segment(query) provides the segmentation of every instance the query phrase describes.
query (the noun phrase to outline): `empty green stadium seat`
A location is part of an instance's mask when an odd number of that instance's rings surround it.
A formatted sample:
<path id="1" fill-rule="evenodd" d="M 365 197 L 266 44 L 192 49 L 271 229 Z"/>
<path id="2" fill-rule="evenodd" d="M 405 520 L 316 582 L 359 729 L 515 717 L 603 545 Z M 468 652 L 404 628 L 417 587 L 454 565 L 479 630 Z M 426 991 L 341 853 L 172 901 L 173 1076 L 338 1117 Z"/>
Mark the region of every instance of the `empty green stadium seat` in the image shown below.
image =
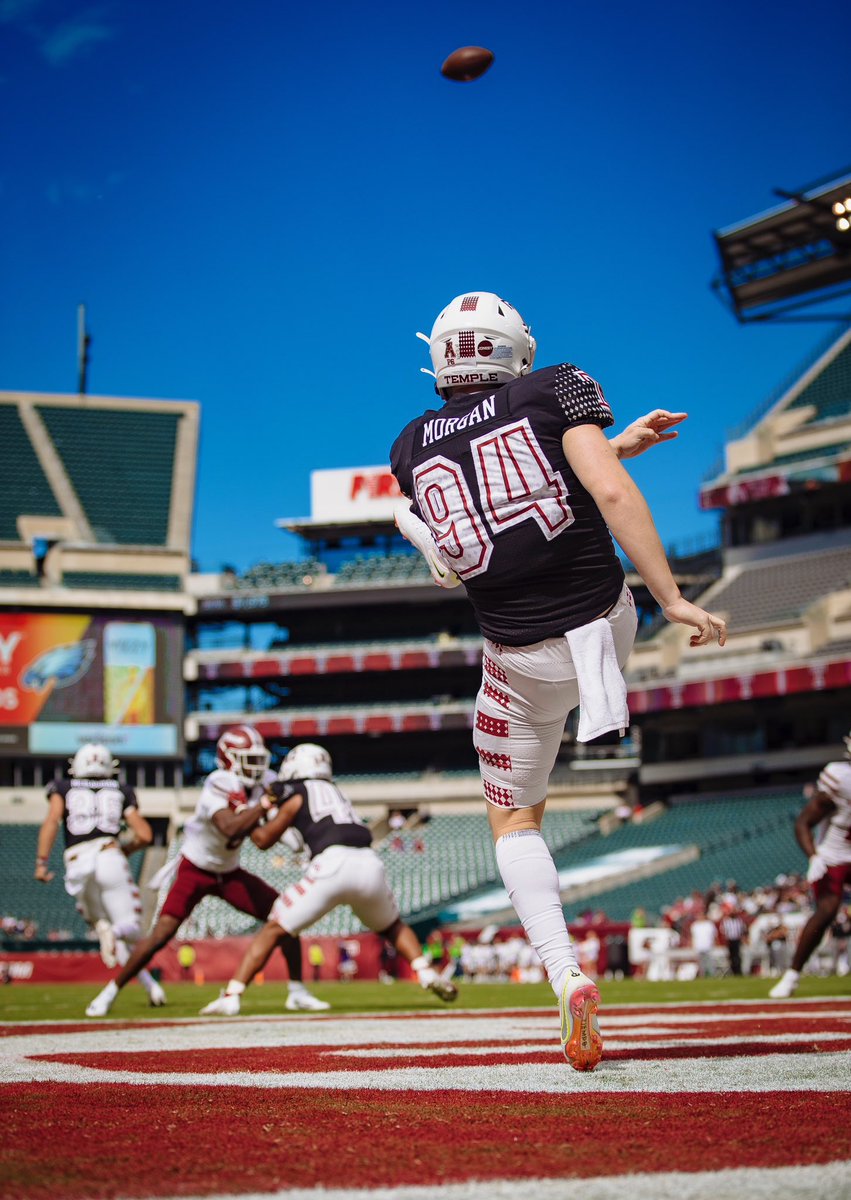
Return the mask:
<path id="1" fill-rule="evenodd" d="M 167 540 L 179 413 L 40 405 L 38 409 L 99 543 L 114 544 L 165 545 Z"/>
<path id="2" fill-rule="evenodd" d="M 0 404 L 0 443 L 3 449 L 3 484 L 0 488 L 0 540 L 18 541 L 17 519 L 19 515 L 61 516 L 61 510 L 41 466 L 22 421 L 16 405 Z"/>

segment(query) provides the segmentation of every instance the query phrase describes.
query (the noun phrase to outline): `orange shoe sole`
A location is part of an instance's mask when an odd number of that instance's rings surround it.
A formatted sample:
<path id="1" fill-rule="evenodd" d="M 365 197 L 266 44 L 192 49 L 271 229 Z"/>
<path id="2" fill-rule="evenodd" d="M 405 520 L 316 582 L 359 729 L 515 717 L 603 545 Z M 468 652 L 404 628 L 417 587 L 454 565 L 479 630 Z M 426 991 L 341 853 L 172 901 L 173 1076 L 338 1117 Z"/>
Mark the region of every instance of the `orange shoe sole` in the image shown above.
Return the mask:
<path id="1" fill-rule="evenodd" d="M 574 1069 L 580 1071 L 593 1071 L 602 1059 L 603 1045 L 597 1018 L 600 996 L 598 989 L 594 985 L 576 988 L 562 1012 L 562 1041 L 565 1058 Z"/>

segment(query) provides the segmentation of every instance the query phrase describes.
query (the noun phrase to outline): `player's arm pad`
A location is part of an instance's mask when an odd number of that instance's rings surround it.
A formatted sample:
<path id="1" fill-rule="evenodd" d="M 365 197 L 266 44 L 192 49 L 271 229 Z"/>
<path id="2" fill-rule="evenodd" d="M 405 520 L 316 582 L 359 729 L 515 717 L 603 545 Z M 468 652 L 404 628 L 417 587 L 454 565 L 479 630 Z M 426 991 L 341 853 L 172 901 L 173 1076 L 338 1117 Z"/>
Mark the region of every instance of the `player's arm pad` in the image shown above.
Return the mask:
<path id="1" fill-rule="evenodd" d="M 426 562 L 434 581 L 440 586 L 447 589 L 457 587 L 462 581 L 444 559 L 427 525 L 411 512 L 407 502 L 401 502 L 395 506 L 394 517 L 397 527 L 404 537 L 419 550 Z"/>

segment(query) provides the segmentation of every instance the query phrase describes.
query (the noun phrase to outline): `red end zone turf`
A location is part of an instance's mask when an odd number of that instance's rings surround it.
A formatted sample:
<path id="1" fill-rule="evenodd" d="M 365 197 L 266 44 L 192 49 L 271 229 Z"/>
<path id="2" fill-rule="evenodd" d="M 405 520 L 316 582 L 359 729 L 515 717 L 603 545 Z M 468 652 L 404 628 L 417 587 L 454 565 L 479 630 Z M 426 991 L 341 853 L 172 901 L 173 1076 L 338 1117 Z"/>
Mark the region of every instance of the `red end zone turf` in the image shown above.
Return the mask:
<path id="1" fill-rule="evenodd" d="M 495 1093 L 405 1093 L 297 1090 L 256 1093 L 244 1088 L 169 1088 L 26 1084 L 5 1088 L 3 1195 L 70 1200 L 274 1190 L 289 1187 L 371 1187 L 534 1176 L 577 1178 L 633 1172 L 720 1170 L 735 1166 L 766 1167 L 828 1162 L 851 1156 L 847 1095 L 800 1093 L 640 1095 L 624 1094 L 562 1096 Z M 832 1131 L 830 1139 L 799 1136 L 806 1128 Z"/>

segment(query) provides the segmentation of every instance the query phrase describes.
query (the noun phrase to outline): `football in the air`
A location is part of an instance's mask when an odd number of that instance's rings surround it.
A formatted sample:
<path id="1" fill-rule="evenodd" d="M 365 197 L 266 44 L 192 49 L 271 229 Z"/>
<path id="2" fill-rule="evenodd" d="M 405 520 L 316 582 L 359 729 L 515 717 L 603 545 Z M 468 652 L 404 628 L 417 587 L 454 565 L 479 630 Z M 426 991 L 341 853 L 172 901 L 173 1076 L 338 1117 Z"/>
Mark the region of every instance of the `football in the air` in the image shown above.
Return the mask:
<path id="1" fill-rule="evenodd" d="M 466 46 L 455 50 L 446 58 L 441 67 L 441 72 L 444 77 L 457 82 L 470 82 L 482 76 L 494 62 L 494 55 L 492 51 L 480 46 Z"/>

